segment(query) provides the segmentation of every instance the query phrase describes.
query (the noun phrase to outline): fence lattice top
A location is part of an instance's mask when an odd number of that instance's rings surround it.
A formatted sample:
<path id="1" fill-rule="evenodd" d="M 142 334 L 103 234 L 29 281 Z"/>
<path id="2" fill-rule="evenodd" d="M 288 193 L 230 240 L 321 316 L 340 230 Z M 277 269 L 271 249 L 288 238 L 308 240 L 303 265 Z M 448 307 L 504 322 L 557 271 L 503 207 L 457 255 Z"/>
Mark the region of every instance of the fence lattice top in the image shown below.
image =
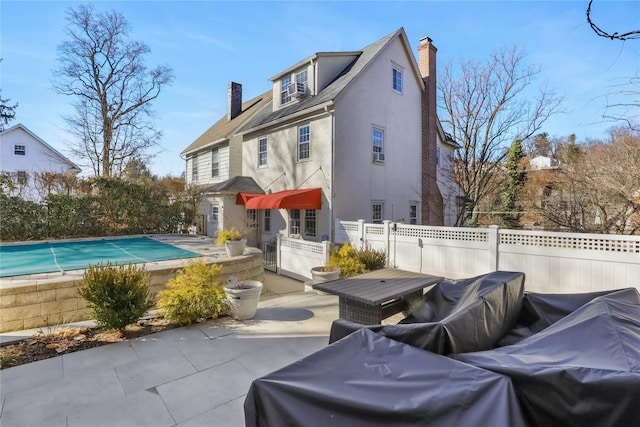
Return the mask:
<path id="1" fill-rule="evenodd" d="M 619 252 L 628 253 L 640 253 L 640 242 L 629 239 L 625 239 L 624 236 L 611 236 L 607 235 L 599 236 L 588 235 L 582 236 L 576 234 L 564 236 L 540 234 L 519 233 L 500 230 L 500 244 L 520 245 L 546 247 L 589 250 L 594 251 Z"/>
<path id="2" fill-rule="evenodd" d="M 462 228 L 458 229 L 444 228 L 433 228 L 422 226 L 398 226 L 395 233 L 399 236 L 424 238 L 450 240 L 474 242 L 488 242 L 488 231 L 485 229 L 466 229 Z"/>

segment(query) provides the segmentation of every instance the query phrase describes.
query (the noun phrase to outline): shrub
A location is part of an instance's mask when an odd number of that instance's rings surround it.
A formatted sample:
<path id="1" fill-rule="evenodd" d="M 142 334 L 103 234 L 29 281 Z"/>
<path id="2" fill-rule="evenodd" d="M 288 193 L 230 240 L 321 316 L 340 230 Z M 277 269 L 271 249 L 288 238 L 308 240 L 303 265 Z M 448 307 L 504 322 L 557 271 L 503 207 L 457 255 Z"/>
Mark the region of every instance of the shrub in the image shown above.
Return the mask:
<path id="1" fill-rule="evenodd" d="M 379 269 L 384 268 L 386 264 L 386 255 L 381 251 L 376 251 L 368 247 L 361 250 L 357 250 L 349 244 L 344 244 L 339 250 L 331 252 L 329 261 L 326 265 L 340 267 L 341 271 L 341 277 L 349 277 L 360 274 Z"/>
<path id="2" fill-rule="evenodd" d="M 335 266 L 339 267 L 341 271 L 340 276 L 343 277 L 348 277 L 360 274 L 366 272 L 364 264 L 357 259 L 357 250 L 349 244 L 344 244 L 339 250 L 331 252 L 329 261 L 326 265 L 331 266 Z"/>
<path id="3" fill-rule="evenodd" d="M 108 262 L 106 266 L 101 264 L 90 266 L 84 276 L 84 280 L 78 291 L 79 296 L 86 300 L 93 316 L 98 325 L 111 329 L 116 329 L 123 332 L 126 326 L 140 319 L 154 304 L 149 295 L 148 283 L 150 279 L 148 273 L 132 264 L 124 265 L 114 265 Z"/>
<path id="4" fill-rule="evenodd" d="M 365 271 L 371 271 L 380 269 L 385 268 L 386 264 L 386 254 L 382 251 L 374 250 L 367 246 L 366 248 L 361 250 L 357 251 L 357 259 L 365 265 Z"/>
<path id="5" fill-rule="evenodd" d="M 207 265 L 201 261 L 191 261 L 172 279 L 167 282 L 165 290 L 160 292 L 157 306 L 161 314 L 165 317 L 182 325 L 190 324 L 211 318 L 216 318 L 227 313 L 230 307 L 227 301 L 223 286 L 219 281 L 221 267 L 217 264 Z"/>

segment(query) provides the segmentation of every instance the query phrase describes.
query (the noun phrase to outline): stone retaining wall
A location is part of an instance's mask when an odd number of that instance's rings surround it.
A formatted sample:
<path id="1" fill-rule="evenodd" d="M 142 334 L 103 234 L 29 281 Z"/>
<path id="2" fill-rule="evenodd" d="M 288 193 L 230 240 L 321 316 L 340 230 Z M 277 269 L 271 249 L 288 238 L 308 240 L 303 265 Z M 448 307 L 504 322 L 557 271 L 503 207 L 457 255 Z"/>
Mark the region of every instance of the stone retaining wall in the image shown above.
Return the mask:
<path id="1" fill-rule="evenodd" d="M 90 319 L 90 314 L 85 301 L 77 296 L 77 290 L 83 279 L 83 273 L 69 274 L 51 278 L 44 275 L 42 279 L 35 279 L 19 284 L 0 287 L 0 332 L 5 332 L 55 326 Z M 259 250 L 247 247 L 244 255 L 228 259 L 205 257 L 201 259 L 208 264 L 218 263 L 222 265 L 220 281 L 225 283 L 231 274 L 242 280 L 253 280 L 264 281 L 263 256 Z M 164 289 L 168 280 L 174 277 L 179 268 L 174 261 L 170 267 L 164 267 L 160 263 L 146 269 L 151 274 L 150 293 L 155 297 L 157 293 Z"/>

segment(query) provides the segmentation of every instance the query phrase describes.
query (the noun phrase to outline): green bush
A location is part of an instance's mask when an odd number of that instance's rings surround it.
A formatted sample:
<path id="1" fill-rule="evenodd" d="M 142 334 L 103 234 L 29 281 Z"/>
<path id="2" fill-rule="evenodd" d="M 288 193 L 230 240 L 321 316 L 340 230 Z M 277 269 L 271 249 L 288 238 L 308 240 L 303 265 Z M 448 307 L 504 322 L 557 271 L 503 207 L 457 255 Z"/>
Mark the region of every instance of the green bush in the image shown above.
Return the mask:
<path id="1" fill-rule="evenodd" d="M 172 279 L 167 282 L 166 290 L 159 292 L 158 309 L 163 316 L 182 325 L 190 324 L 211 318 L 216 318 L 226 314 L 230 308 L 226 298 L 223 285 L 219 281 L 221 267 L 217 264 L 207 265 L 201 261 L 191 261 Z"/>
<path id="2" fill-rule="evenodd" d="M 341 277 L 349 277 L 386 267 L 386 256 L 384 252 L 380 251 L 376 251 L 368 247 L 359 251 L 349 244 L 345 244 L 338 250 L 331 251 L 328 266 L 336 266 L 340 268 L 341 272 Z"/>
<path id="3" fill-rule="evenodd" d="M 386 267 L 386 254 L 382 251 L 374 250 L 367 246 L 367 247 L 361 250 L 357 251 L 357 259 L 365 265 L 365 271 L 371 271 L 381 269 Z"/>
<path id="4" fill-rule="evenodd" d="M 77 293 L 87 301 L 90 310 L 98 325 L 111 329 L 116 329 L 123 332 L 126 326 L 139 320 L 154 304 L 149 295 L 148 285 L 150 278 L 143 268 L 139 268 L 132 264 L 124 265 L 115 265 L 108 262 L 106 266 L 101 264 L 90 266 L 84 276 L 84 280 Z"/>

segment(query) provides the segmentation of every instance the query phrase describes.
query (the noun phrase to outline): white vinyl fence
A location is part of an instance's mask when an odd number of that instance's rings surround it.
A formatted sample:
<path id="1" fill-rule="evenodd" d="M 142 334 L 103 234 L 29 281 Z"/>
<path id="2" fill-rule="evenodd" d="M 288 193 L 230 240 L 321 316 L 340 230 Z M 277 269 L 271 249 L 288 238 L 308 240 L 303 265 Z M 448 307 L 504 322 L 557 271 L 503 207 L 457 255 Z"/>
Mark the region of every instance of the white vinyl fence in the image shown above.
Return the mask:
<path id="1" fill-rule="evenodd" d="M 329 258 L 330 241 L 316 242 L 278 236 L 277 243 L 277 270 L 278 274 L 282 274 L 305 282 L 311 278 L 311 268 L 325 265 Z"/>
<path id="2" fill-rule="evenodd" d="M 435 227 L 391 223 L 387 220 L 382 224 L 367 224 L 363 221 L 342 221 L 337 219 L 335 225 L 335 243 L 341 244 L 348 243 L 358 248 L 367 246 L 373 249 L 386 251 L 390 265 L 400 269 L 442 276 L 452 279 L 471 277 L 497 270 L 522 271 L 526 274 L 525 285 L 528 291 L 550 293 L 578 293 L 629 287 L 640 288 L 640 236 L 633 236 L 527 231 L 503 229 L 493 226 L 486 228 Z"/>
<path id="3" fill-rule="evenodd" d="M 357 248 L 367 247 L 385 252 L 390 266 L 405 270 L 441 276 L 451 279 L 467 278 L 497 270 L 525 272 L 525 288 L 532 292 L 555 293 L 579 293 L 630 287 L 640 288 L 640 236 L 630 236 L 509 230 L 496 227 L 478 228 L 440 227 L 400 224 L 385 221 L 381 224 L 369 224 L 362 221 L 342 221 L 337 219 L 335 223 L 335 243 L 340 244 L 348 243 Z M 330 242 L 312 242 L 299 239 L 280 237 L 278 241 L 278 273 L 304 281 L 311 279 L 310 268 L 325 264 L 329 256 Z"/>

